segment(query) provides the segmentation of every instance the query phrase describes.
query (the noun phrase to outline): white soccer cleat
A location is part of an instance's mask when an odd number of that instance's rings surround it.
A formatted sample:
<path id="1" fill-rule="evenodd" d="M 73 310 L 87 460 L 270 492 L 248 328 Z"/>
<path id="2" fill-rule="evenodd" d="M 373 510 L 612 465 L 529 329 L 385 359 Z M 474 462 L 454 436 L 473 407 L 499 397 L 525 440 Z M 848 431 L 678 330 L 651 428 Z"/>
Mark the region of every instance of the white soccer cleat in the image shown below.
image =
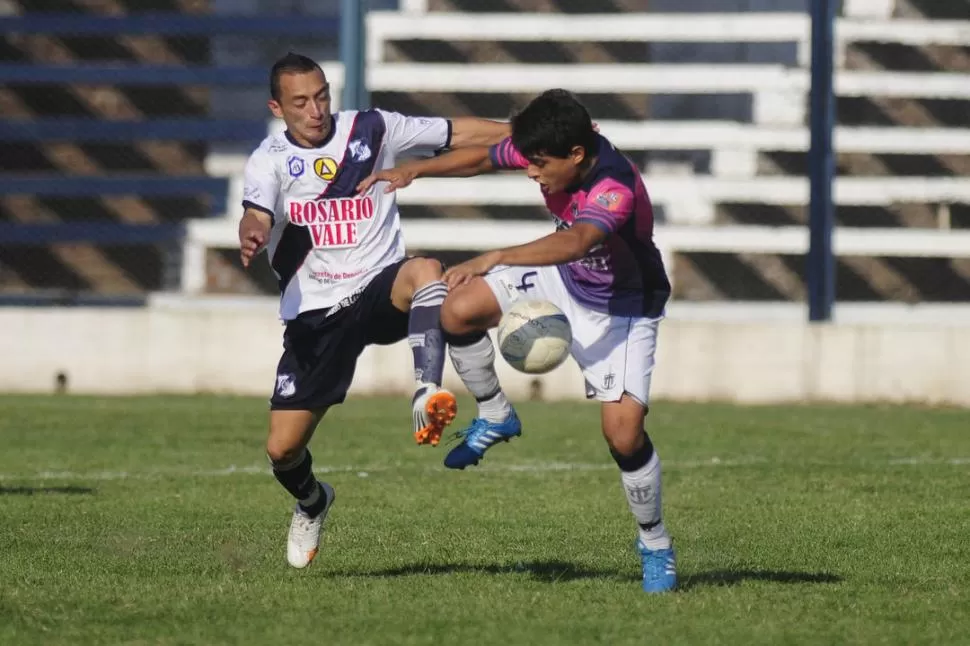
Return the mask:
<path id="1" fill-rule="evenodd" d="M 418 444 L 428 444 L 435 446 L 439 443 L 444 430 L 455 418 L 457 414 L 457 402 L 453 394 L 432 384 L 425 384 L 418 388 L 412 400 L 412 407 L 415 439 Z"/>
<path id="2" fill-rule="evenodd" d="M 327 502 L 323 511 L 317 516 L 312 518 L 303 511 L 299 504 L 296 505 L 289 530 L 287 544 L 287 560 L 292 567 L 301 569 L 307 567 L 318 553 L 321 533 L 324 521 L 334 501 L 334 490 L 329 484 L 322 482 L 320 484 L 327 498 Z"/>

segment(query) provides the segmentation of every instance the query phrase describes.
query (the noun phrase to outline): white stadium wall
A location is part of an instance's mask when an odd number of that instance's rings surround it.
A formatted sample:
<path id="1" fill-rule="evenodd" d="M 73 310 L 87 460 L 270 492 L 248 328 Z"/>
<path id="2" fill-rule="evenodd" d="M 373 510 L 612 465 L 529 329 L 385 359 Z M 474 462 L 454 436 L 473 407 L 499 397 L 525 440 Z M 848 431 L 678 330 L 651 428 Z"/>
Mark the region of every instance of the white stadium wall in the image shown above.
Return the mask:
<path id="1" fill-rule="evenodd" d="M 970 406 L 970 325 L 965 321 L 942 327 L 939 322 L 901 322 L 894 316 L 886 322 L 809 326 L 795 319 L 757 322 L 671 318 L 662 324 L 653 393 L 656 399 L 728 401 L 750 403 L 817 401 L 862 402 L 913 402 Z M 5 308 L 0 311 L 0 392 L 52 392 L 57 373 L 68 376 L 70 392 L 106 394 L 168 393 L 231 393 L 269 397 L 283 332 L 270 301 L 243 305 L 196 307 L 157 305 L 140 309 L 86 308 Z M 410 350 L 404 342 L 393 346 L 368 349 L 360 360 L 352 394 L 407 393 L 411 387 Z M 571 362 L 538 379 L 545 399 L 582 398 L 584 385 L 575 364 Z M 517 373 L 498 358 L 499 369 L 508 390 L 520 399 L 529 397 L 534 388 L 533 377 Z M 447 379 L 453 388 L 461 387 L 449 365 Z"/>

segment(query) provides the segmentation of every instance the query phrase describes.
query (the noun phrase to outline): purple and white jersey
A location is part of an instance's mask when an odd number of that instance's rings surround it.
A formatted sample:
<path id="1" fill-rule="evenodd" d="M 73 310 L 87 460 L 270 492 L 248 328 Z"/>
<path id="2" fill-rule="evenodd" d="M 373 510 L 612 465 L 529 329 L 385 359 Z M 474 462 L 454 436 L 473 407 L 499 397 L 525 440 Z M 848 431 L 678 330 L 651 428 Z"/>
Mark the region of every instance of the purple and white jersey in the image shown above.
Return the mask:
<path id="1" fill-rule="evenodd" d="M 557 229 L 564 229 L 580 222 L 593 224 L 609 235 L 603 243 L 592 248 L 584 258 L 557 267 L 569 292 L 582 305 L 596 311 L 625 316 L 643 316 L 654 318 L 661 316 L 671 290 L 660 254 L 653 242 L 654 220 L 652 206 L 645 186 L 635 165 L 602 136 L 598 136 L 597 160 L 580 185 L 563 192 L 544 195 L 545 202 L 555 221 Z M 490 160 L 496 169 L 525 169 L 530 163 L 514 147 L 510 137 L 490 149 Z"/>
<path id="2" fill-rule="evenodd" d="M 406 256 L 395 193 L 385 194 L 381 183 L 358 195 L 355 186 L 373 171 L 395 167 L 396 159 L 404 153 L 430 153 L 450 145 L 451 123 L 447 119 L 407 117 L 393 112 L 371 111 L 342 111 L 333 115 L 331 134 L 321 145 L 309 149 L 296 143 L 286 132 L 268 136 L 251 155 L 245 168 L 244 207 L 263 211 L 274 219 L 267 247 L 270 264 L 279 281 L 281 295 L 280 316 L 284 321 L 296 318 L 302 312 L 322 309 L 335 311 L 353 302 L 377 273 Z"/>

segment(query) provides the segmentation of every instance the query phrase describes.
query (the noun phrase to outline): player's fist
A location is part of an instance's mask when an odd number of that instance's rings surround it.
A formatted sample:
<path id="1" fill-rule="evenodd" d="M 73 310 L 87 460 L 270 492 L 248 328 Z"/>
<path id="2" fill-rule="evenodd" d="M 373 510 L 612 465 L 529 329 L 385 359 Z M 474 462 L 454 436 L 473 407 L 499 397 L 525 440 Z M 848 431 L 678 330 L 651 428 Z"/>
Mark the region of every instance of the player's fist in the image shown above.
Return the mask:
<path id="1" fill-rule="evenodd" d="M 240 222 L 239 231 L 239 236 L 241 260 L 243 267 L 248 268 L 252 260 L 266 244 L 271 223 L 266 221 L 268 216 L 261 217 L 251 211 L 247 211 Z"/>
<path id="2" fill-rule="evenodd" d="M 363 193 L 369 190 L 376 182 L 387 182 L 388 184 L 384 189 L 384 193 L 390 193 L 398 189 L 407 187 L 417 176 L 417 172 L 405 166 L 382 170 L 372 174 L 360 182 L 357 187 L 358 193 Z"/>

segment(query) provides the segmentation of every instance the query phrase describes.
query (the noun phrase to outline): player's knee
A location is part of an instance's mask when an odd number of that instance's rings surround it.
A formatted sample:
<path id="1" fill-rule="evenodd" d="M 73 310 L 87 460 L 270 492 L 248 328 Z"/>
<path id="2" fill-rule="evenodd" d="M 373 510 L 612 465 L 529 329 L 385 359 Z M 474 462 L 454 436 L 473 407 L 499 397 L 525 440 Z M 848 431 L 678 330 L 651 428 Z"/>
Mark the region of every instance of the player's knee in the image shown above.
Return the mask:
<path id="1" fill-rule="evenodd" d="M 408 261 L 409 269 L 412 278 L 413 292 L 430 283 L 440 280 L 443 275 L 443 268 L 441 262 L 435 259 L 419 257 L 421 258 L 413 258 Z"/>
<path id="2" fill-rule="evenodd" d="M 273 465 L 288 464 L 296 461 L 300 456 L 305 448 L 301 442 L 294 442 L 287 438 L 281 437 L 275 437 L 271 435 L 267 441 L 266 448 L 267 457 Z"/>
<path id="3" fill-rule="evenodd" d="M 612 453 L 624 456 L 633 455 L 641 448 L 646 440 L 646 435 L 643 428 L 641 419 L 623 416 L 604 420 L 602 430 L 605 439 Z"/>
<path id="4" fill-rule="evenodd" d="M 604 435 L 609 446 L 611 453 L 617 454 L 623 456 L 634 455 L 643 443 L 643 435 L 642 431 L 634 433 L 608 433 L 604 428 Z"/>
<path id="5" fill-rule="evenodd" d="M 464 335 L 476 331 L 474 321 L 476 306 L 472 301 L 460 292 L 451 292 L 444 300 L 441 311 L 441 327 L 448 335 Z"/>
<path id="6" fill-rule="evenodd" d="M 612 453 L 622 455 L 631 455 L 637 452 L 644 444 L 647 438 L 644 428 L 644 422 L 648 408 L 626 392 L 618 401 L 604 403 L 602 409 L 602 431 Z"/>
<path id="7" fill-rule="evenodd" d="M 500 308 L 485 281 L 480 278 L 475 278 L 469 283 L 450 290 L 442 305 L 441 318 L 442 327 L 448 336 L 462 336 L 485 331 L 499 324 L 502 313 Z"/>

